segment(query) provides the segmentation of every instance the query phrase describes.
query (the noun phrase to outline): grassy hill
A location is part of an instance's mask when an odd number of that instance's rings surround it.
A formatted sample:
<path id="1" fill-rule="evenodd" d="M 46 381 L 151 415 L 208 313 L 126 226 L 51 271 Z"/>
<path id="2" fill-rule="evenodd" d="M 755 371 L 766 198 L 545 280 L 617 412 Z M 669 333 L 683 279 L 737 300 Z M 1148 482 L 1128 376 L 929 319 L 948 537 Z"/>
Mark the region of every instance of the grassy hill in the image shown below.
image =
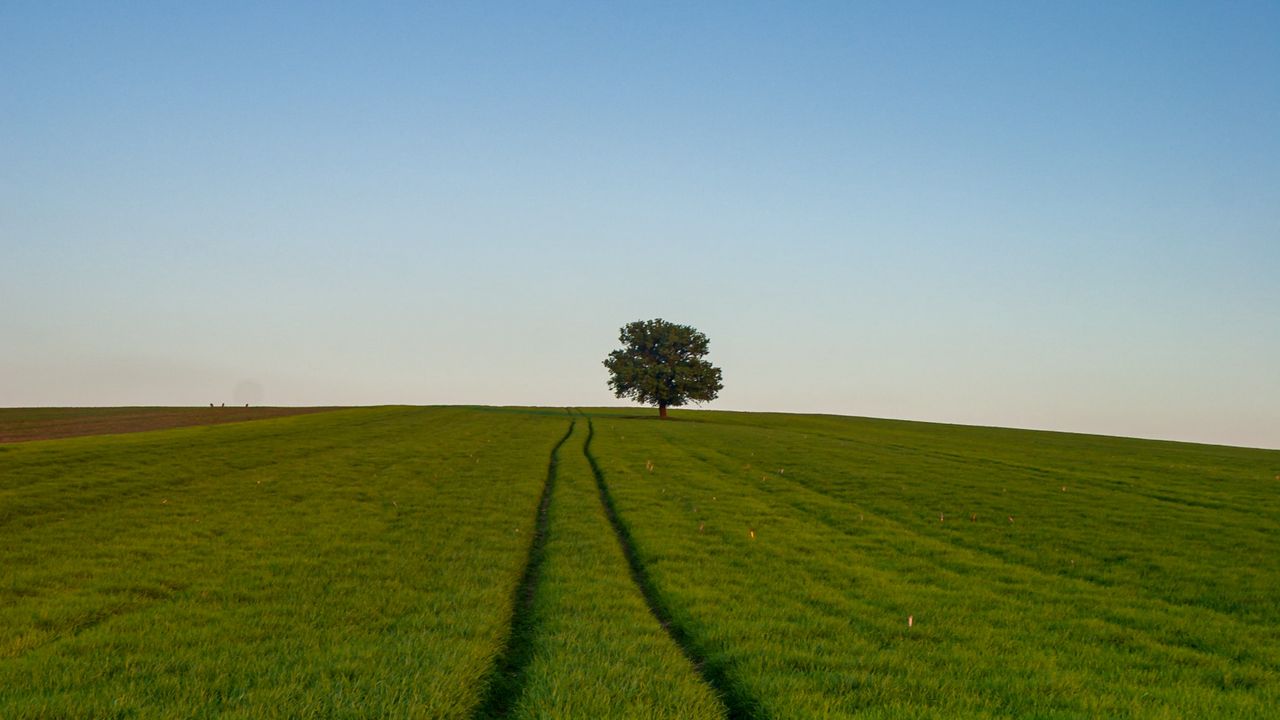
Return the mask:
<path id="1" fill-rule="evenodd" d="M 1280 702 L 1280 452 L 1076 435 L 819 416 L 684 411 L 661 423 L 644 411 L 394 407 L 341 410 L 213 426 L 0 444 L 0 717 L 604 717 L 881 718 L 934 717 L 1268 717 Z"/>

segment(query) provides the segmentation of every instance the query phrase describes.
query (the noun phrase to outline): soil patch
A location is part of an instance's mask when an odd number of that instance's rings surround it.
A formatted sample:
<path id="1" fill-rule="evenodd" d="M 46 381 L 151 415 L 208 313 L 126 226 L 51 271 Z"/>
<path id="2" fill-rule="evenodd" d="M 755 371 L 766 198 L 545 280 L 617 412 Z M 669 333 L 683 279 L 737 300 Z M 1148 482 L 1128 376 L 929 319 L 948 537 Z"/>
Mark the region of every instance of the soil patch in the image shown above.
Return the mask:
<path id="1" fill-rule="evenodd" d="M 110 408 L 0 408 L 0 444 L 91 435 L 138 432 L 192 426 L 248 421 L 337 409 L 327 407 L 114 407 Z"/>

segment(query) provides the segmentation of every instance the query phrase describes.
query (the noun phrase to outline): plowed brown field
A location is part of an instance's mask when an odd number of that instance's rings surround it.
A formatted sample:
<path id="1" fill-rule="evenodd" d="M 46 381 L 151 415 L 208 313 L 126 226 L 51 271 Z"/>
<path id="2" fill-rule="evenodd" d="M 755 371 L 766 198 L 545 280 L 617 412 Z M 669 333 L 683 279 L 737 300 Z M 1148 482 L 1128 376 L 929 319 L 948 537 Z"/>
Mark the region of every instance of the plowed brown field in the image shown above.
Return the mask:
<path id="1" fill-rule="evenodd" d="M 313 407 L 112 407 L 108 408 L 0 408 L 0 443 L 8 443 L 91 435 L 137 432 L 191 426 L 247 421 L 329 410 L 334 408 Z"/>

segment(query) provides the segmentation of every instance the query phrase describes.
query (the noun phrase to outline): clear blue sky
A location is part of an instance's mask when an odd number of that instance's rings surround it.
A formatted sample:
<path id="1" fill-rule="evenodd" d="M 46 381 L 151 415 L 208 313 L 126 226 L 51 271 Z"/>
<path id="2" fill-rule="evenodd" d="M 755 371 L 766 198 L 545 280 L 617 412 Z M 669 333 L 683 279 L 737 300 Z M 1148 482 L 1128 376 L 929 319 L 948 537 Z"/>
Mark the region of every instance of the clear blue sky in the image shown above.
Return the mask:
<path id="1" fill-rule="evenodd" d="M 342 4 L 4 2 L 0 20 L 0 405 L 199 404 L 251 398 L 274 404 L 378 403 L 611 404 L 602 361 L 625 321 L 655 317 L 693 324 L 707 333 L 727 384 L 715 408 L 860 414 L 1280 447 L 1280 3 L 552 3 Z"/>

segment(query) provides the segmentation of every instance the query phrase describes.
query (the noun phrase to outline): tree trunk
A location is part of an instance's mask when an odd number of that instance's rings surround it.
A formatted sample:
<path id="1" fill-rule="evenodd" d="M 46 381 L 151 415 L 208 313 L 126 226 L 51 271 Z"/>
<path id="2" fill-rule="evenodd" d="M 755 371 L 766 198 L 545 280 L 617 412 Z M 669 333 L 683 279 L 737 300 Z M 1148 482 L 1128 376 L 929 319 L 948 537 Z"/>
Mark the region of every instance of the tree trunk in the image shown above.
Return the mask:
<path id="1" fill-rule="evenodd" d="M 666 403 L 659 403 L 659 409 L 660 419 L 668 419 L 668 407 Z"/>

